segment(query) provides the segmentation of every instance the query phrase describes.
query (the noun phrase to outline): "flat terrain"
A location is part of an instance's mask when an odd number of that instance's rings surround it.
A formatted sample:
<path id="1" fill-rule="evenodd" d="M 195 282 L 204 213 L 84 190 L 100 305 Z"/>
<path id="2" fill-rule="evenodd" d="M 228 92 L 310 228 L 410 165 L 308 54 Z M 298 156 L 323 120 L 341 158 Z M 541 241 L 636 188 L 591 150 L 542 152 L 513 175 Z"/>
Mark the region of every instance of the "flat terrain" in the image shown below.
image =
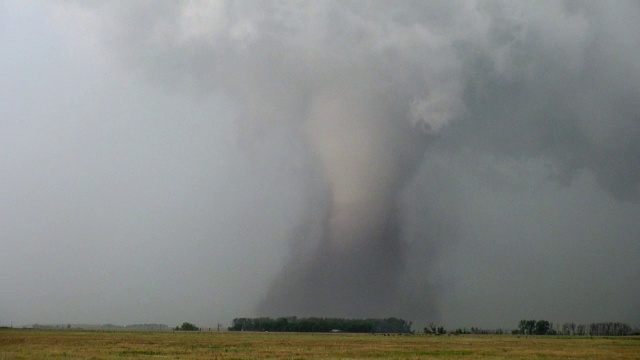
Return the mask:
<path id="1" fill-rule="evenodd" d="M 268 358 L 305 359 L 353 359 L 364 358 L 395 359 L 461 358 L 468 359 L 485 358 L 502 359 L 543 358 L 586 359 L 640 359 L 640 337 L 564 337 L 548 336 L 532 337 L 476 335 L 442 336 L 408 335 L 387 336 L 364 334 L 309 334 L 218 332 L 175 333 L 171 332 L 50 330 L 2 329 L 0 333 L 0 360 L 56 358 L 65 359 L 257 359 Z"/>

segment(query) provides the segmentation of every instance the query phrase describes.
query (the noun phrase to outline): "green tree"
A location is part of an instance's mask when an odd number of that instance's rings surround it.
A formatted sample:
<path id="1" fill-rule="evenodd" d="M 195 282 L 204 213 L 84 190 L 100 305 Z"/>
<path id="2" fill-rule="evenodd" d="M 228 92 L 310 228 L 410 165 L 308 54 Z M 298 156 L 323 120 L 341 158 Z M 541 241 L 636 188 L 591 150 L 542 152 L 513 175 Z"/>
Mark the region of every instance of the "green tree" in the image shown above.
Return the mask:
<path id="1" fill-rule="evenodd" d="M 536 325 L 536 321 L 534 320 L 521 320 L 518 325 L 518 329 L 522 334 L 526 334 L 531 335 L 535 333 Z"/>
<path id="2" fill-rule="evenodd" d="M 533 335 L 551 335 L 556 334 L 552 327 L 552 323 L 546 320 L 521 320 L 518 325 L 518 332 L 522 334 Z"/>
<path id="3" fill-rule="evenodd" d="M 198 331 L 199 329 L 197 326 L 188 322 L 184 322 L 181 326 L 177 326 L 175 329 L 175 330 L 182 331 Z"/>
<path id="4" fill-rule="evenodd" d="M 534 333 L 537 335 L 545 335 L 549 334 L 550 328 L 550 322 L 545 320 L 540 320 L 536 322 L 535 327 Z"/>

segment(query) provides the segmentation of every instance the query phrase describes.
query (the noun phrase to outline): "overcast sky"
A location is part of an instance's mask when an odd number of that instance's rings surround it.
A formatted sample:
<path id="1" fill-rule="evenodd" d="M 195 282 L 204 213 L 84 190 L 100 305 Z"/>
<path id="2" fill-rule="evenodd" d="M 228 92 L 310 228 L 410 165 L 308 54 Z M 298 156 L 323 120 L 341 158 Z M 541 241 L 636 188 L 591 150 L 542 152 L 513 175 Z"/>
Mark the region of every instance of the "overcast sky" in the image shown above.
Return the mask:
<path id="1" fill-rule="evenodd" d="M 312 109 L 329 91 L 365 93 L 359 106 L 381 99 L 407 124 L 424 133 L 424 146 L 407 150 L 403 138 L 388 137 L 392 150 L 413 151 L 417 160 L 401 196 L 402 236 L 410 254 L 404 260 L 409 284 L 427 284 L 430 309 L 409 311 L 420 321 L 433 321 L 448 327 L 515 327 L 520 319 L 545 319 L 555 322 L 621 321 L 640 326 L 640 5 L 637 1 L 594 2 L 324 2 L 299 6 L 258 2 L 49 2 L 0 0 L 0 325 L 44 323 L 163 323 L 173 326 L 188 321 L 203 326 L 227 325 L 234 317 L 259 316 L 258 306 L 297 248 L 292 234 L 315 217 L 322 224 L 324 181 L 318 179 L 317 154 L 308 135 Z"/>

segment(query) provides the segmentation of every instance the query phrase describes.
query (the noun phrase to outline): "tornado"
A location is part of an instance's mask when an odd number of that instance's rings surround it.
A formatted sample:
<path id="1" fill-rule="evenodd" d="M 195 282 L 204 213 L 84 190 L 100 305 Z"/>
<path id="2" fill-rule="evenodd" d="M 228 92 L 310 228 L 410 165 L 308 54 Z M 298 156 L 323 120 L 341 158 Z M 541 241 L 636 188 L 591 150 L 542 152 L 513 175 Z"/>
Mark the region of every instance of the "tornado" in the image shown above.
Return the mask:
<path id="1" fill-rule="evenodd" d="M 290 315 L 359 317 L 400 316 L 404 299 L 401 284 L 406 249 L 403 243 L 399 205 L 399 194 L 418 166 L 429 139 L 427 135 L 407 120 L 409 113 L 383 93 L 377 93 L 373 90 L 351 86 L 330 87 L 314 96 L 303 129 L 304 135 L 316 158 L 320 173 L 328 187 L 328 200 L 323 213 L 320 241 L 315 252 L 302 261 L 298 258 L 302 254 L 291 254 L 292 260 L 274 284 L 260 307 L 260 312 L 271 315 Z"/>

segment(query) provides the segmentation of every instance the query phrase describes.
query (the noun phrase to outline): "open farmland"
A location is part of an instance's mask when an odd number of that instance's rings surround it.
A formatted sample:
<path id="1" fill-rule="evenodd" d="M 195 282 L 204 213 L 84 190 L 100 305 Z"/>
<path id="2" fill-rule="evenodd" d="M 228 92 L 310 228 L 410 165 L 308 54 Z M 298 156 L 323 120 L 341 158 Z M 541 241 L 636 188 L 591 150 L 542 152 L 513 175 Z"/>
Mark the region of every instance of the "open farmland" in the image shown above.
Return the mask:
<path id="1" fill-rule="evenodd" d="M 308 334 L 229 332 L 164 332 L 44 330 L 6 329 L 0 331 L 0 360 L 56 358 L 67 359 L 121 359 L 125 358 L 208 359 L 241 359 L 274 358 L 302 359 L 385 358 L 401 359 L 448 358 L 482 358 L 505 359 L 536 358 L 543 357 L 573 359 L 640 359 L 640 337 L 561 337 L 549 336 L 533 337 L 474 335 L 450 336 L 434 336 L 416 335 L 390 336 L 363 334 Z"/>

